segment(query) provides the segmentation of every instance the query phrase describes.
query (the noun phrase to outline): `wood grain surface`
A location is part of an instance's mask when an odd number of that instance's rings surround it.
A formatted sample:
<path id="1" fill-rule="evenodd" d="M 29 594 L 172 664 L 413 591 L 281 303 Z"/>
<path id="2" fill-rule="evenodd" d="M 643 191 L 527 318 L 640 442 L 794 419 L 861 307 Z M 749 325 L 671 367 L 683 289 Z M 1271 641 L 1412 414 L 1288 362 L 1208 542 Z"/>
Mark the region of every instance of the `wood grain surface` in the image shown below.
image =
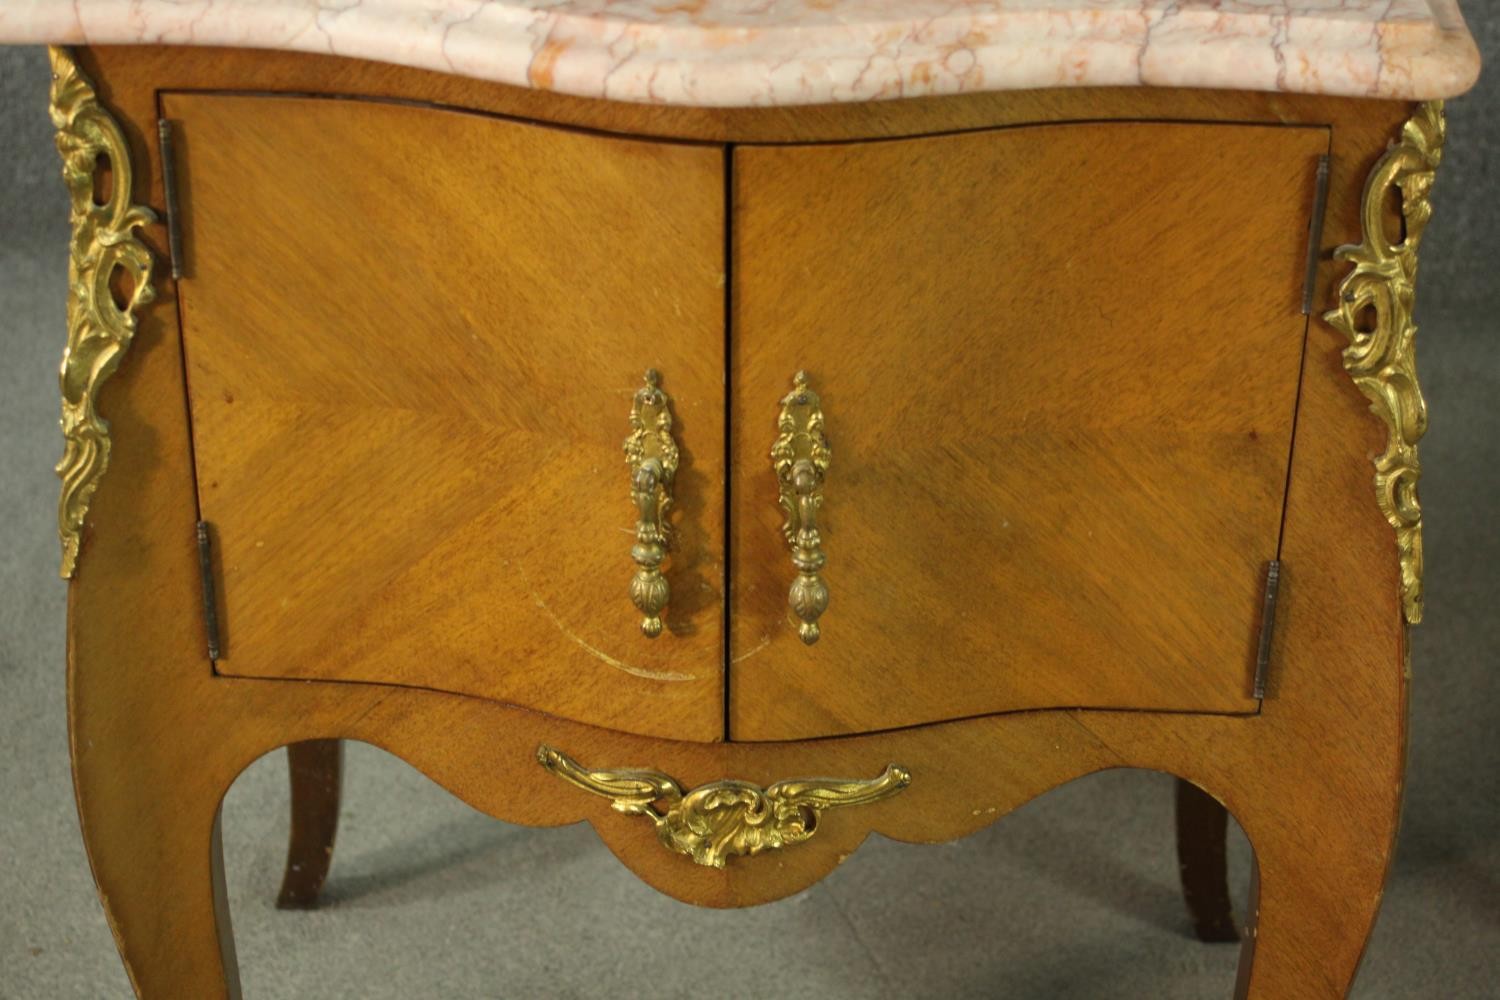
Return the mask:
<path id="1" fill-rule="evenodd" d="M 216 675 L 205 656 L 193 524 L 196 502 L 175 289 L 163 281 L 160 300 L 146 315 L 128 360 L 100 399 L 116 440 L 111 469 L 95 499 L 77 577 L 70 586 L 68 694 L 71 744 L 81 826 L 104 906 L 137 992 L 150 1000 L 231 997 L 239 994 L 219 860 L 218 807 L 228 785 L 256 757 L 299 740 L 342 738 L 365 740 L 402 757 L 473 806 L 508 821 L 545 826 L 588 820 L 617 857 L 651 885 L 687 902 L 716 906 L 748 905 L 793 893 L 827 874 L 871 832 L 911 841 L 935 842 L 968 834 L 1051 788 L 1101 768 L 1136 767 L 1174 773 L 1205 790 L 1237 816 L 1256 852 L 1258 885 L 1237 995 L 1243 1000 L 1340 997 L 1348 991 L 1375 916 L 1394 843 L 1401 798 L 1407 680 L 1396 562 L 1390 530 L 1371 500 L 1369 456 L 1379 451 L 1385 433 L 1341 368 L 1342 337 L 1316 318 L 1309 329 L 1282 544 L 1285 578 L 1267 698 L 1255 716 L 1119 711 L 1030 711 L 849 738 L 773 743 L 694 743 L 597 728 L 496 701 L 391 685 L 280 681 Z M 811 842 L 715 871 L 662 850 L 650 825 L 548 775 L 534 761 L 540 741 L 557 746 L 590 766 L 659 768 L 689 786 L 730 776 L 763 783 L 792 776 L 870 777 L 893 760 L 911 769 L 912 787 L 878 805 L 829 813 Z M 139 161 L 137 199 L 161 207 L 160 167 L 150 135 L 158 86 L 256 81 L 257 52 L 214 63 L 133 49 L 81 53 L 105 100 L 121 113 Z M 1327 252 L 1358 237 L 1358 196 L 1364 177 L 1410 109 L 1396 105 L 1330 101 L 1296 105 L 1298 116 L 1330 127 L 1334 172 L 1315 301 L 1327 302 L 1341 270 Z M 1281 112 L 1255 98 L 1180 96 L 1184 106 L 1206 120 L 1275 122 Z M 313 60 L 305 76 L 335 64 L 342 89 L 393 90 L 387 68 Z M 1135 118 L 1174 96 L 1144 91 L 1105 99 L 1099 111 Z M 146 237 L 162 251 L 158 227 Z"/>
<path id="2" fill-rule="evenodd" d="M 625 731 L 709 741 L 722 735 L 723 493 L 723 155 L 707 147 L 628 141 L 465 114 L 379 102 L 167 94 L 161 103 L 177 134 L 186 271 L 180 292 L 201 516 L 212 524 L 222 577 L 222 674 L 373 681 L 478 694 Z M 657 368 L 674 402 L 681 465 L 676 475 L 667 634 L 644 638 L 628 595 L 636 514 L 622 450 L 633 396 L 647 368 Z"/>
<path id="3" fill-rule="evenodd" d="M 876 730 L 1004 711 L 1069 706 L 1250 713 L 1264 572 L 1278 547 L 1306 318 L 1300 314 L 1307 230 L 1327 129 L 1124 122 L 1032 127 L 890 142 L 736 148 L 734 163 L 731 467 L 731 736 L 736 739 L 794 739 Z M 803 646 L 789 621 L 786 590 L 793 577 L 768 457 L 778 400 L 801 368 L 821 395 L 833 456 L 820 515 L 831 600 L 817 645 Z"/>

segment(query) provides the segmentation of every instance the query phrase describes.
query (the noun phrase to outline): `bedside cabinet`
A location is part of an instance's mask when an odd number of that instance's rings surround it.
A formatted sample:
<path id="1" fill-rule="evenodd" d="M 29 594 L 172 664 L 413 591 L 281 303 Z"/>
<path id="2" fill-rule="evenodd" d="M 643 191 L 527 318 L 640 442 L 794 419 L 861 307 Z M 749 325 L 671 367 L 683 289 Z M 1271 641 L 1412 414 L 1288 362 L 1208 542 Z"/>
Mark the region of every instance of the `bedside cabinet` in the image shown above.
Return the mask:
<path id="1" fill-rule="evenodd" d="M 871 833 L 926 843 L 962 837 L 1063 782 L 1109 767 L 1151 768 L 1177 775 L 1184 887 L 1202 934 L 1232 934 L 1219 838 L 1232 811 L 1254 845 L 1257 874 L 1238 995 L 1257 1000 L 1345 995 L 1374 918 L 1398 826 L 1405 738 L 1406 630 L 1422 611 L 1418 443 L 1427 419 L 1414 368 L 1412 309 L 1418 252 L 1445 136 L 1441 101 L 1471 84 L 1478 59 L 1452 3 L 1354 4 L 1344 13 L 1168 10 L 1139 40 L 1129 5 L 1102 4 L 1090 27 L 1045 8 L 1045 46 L 1011 12 L 967 7 L 900 35 L 915 46 L 968 24 L 968 41 L 926 61 L 879 33 L 874 4 L 855 3 L 835 27 L 816 12 L 529 10 L 525 31 L 487 8 L 436 37 L 410 0 L 386 0 L 318 24 L 332 56 L 248 3 L 224 3 L 182 48 L 170 11 L 150 31 L 100 14 L 86 48 L 54 48 L 53 116 L 73 206 L 60 537 L 70 590 L 69 706 L 80 823 L 131 981 L 144 998 L 237 994 L 218 850 L 218 802 L 239 771 L 266 751 L 291 748 L 295 818 L 284 904 L 311 904 L 326 871 L 338 810 L 339 739 L 365 740 L 398 755 L 476 808 L 516 824 L 590 823 L 620 860 L 658 890 L 702 906 L 746 906 L 790 895 L 828 874 Z M 0 18 L 0 40 L 82 43 L 57 2 Z M 1300 33 L 1255 39 L 1285 17 Z"/>

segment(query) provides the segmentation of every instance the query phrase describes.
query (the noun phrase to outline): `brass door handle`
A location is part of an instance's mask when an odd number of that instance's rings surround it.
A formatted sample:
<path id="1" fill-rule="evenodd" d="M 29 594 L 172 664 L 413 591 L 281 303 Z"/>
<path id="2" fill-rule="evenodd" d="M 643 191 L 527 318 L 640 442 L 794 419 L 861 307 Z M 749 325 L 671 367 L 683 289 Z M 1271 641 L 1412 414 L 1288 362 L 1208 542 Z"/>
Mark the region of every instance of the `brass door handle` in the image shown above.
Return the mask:
<path id="1" fill-rule="evenodd" d="M 778 481 L 781 505 L 786 514 L 784 532 L 797 573 L 789 589 L 789 605 L 799 620 L 798 633 L 805 645 L 816 643 L 821 632 L 817 621 L 829 605 L 829 590 L 819 574 L 826 562 L 815 517 L 823 501 L 823 487 L 831 456 L 831 447 L 823 431 L 824 419 L 819 395 L 809 388 L 806 372 L 796 372 L 792 391 L 782 399 L 778 425 L 779 434 L 770 452 Z"/>
<path id="2" fill-rule="evenodd" d="M 656 370 L 648 369 L 644 376 L 645 385 L 635 393 L 630 416 L 631 432 L 624 442 L 625 457 L 630 468 L 632 497 L 637 509 L 636 539 L 630 553 L 638 568 L 629 585 L 630 599 L 643 616 L 640 628 L 645 637 L 654 638 L 660 634 L 663 626 L 661 614 L 669 602 L 670 587 L 660 568 L 669 546 L 669 512 L 673 502 L 672 487 L 679 460 L 679 451 L 671 433 L 672 421 L 669 396 L 659 387 L 660 377 Z"/>

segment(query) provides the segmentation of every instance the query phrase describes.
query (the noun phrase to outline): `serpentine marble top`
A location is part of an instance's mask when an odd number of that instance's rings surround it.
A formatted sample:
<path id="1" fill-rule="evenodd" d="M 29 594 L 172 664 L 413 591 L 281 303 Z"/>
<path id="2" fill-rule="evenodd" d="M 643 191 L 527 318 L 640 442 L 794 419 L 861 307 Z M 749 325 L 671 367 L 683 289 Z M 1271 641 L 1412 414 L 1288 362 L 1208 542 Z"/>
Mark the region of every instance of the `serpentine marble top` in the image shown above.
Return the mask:
<path id="1" fill-rule="evenodd" d="M 858 101 L 975 91 L 1070 86 L 1185 86 L 1418 99 L 1454 96 L 1468 89 L 1478 75 L 1479 56 L 1455 0 L 4 0 L 0 5 L 0 42 L 67 44 L 196 44 L 313 51 L 391 62 L 569 94 L 628 101 L 707 106 L 784 105 Z"/>

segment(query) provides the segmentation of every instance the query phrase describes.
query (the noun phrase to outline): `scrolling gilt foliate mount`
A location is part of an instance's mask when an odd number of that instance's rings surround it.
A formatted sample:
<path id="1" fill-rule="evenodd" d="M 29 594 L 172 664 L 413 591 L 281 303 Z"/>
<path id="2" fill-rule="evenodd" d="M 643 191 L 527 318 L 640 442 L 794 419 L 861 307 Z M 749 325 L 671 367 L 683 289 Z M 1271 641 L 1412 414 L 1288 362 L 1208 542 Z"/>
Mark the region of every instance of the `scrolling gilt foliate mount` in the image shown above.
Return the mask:
<path id="1" fill-rule="evenodd" d="M 660 842 L 670 850 L 687 856 L 698 864 L 722 869 L 731 856 L 749 856 L 806 841 L 817 831 L 819 814 L 825 809 L 870 804 L 890 797 L 911 784 L 910 772 L 892 763 L 877 777 L 866 781 L 817 778 L 778 781 L 765 788 L 740 780 L 719 780 L 686 792 L 674 779 L 660 772 L 641 770 L 590 771 L 559 750 L 543 745 L 536 752 L 542 767 L 579 788 L 611 800 L 616 812 L 647 817 L 654 823 Z"/>
<path id="2" fill-rule="evenodd" d="M 1339 287 L 1339 305 L 1324 318 L 1351 341 L 1342 356 L 1347 371 L 1387 426 L 1387 448 L 1375 461 L 1376 503 L 1395 531 L 1400 562 L 1400 584 L 1405 618 L 1411 625 L 1421 622 L 1423 610 L 1421 512 L 1417 489 L 1420 472 L 1417 445 L 1427 428 L 1427 412 L 1415 369 L 1413 312 L 1420 242 L 1431 213 L 1430 191 L 1442 156 L 1446 128 L 1442 101 L 1426 102 L 1404 126 L 1399 140 L 1380 158 L 1367 179 L 1362 201 L 1362 243 L 1338 248 L 1334 256 L 1355 266 Z M 1399 191 L 1403 229 L 1400 240 L 1390 239 L 1385 218 L 1387 198 L 1393 190 Z"/>
<path id="3" fill-rule="evenodd" d="M 75 572 L 85 517 L 92 497 L 108 465 L 111 447 L 108 424 L 95 409 L 101 386 L 115 372 L 137 329 L 136 309 L 155 298 L 150 281 L 153 254 L 132 232 L 157 220 L 151 209 L 132 204 L 133 176 L 128 144 L 119 125 L 104 107 L 68 49 L 49 48 L 52 78 L 50 111 L 70 202 L 71 233 L 67 301 L 68 339 L 60 370 L 61 424 L 65 440 L 64 455 L 55 469 L 63 482 L 59 504 L 59 537 L 62 549 L 61 576 L 68 580 Z M 108 165 L 107 197 L 100 201 L 97 191 L 101 159 Z M 111 286 L 129 289 L 120 302 Z M 116 284 L 121 273 L 126 284 Z"/>
<path id="4" fill-rule="evenodd" d="M 679 461 L 679 450 L 671 434 L 672 422 L 669 397 L 660 387 L 660 376 L 655 369 L 645 371 L 643 386 L 634 395 L 630 418 L 631 432 L 624 442 L 624 452 L 631 476 L 631 492 L 638 514 L 636 537 L 631 554 L 638 568 L 629 585 L 630 599 L 643 616 L 640 627 L 645 637 L 656 638 L 663 629 L 661 614 L 669 602 L 670 587 L 660 568 L 669 544 L 669 514 L 672 504 L 672 488 Z"/>
<path id="5" fill-rule="evenodd" d="M 789 589 L 789 605 L 799 620 L 798 633 L 804 644 L 814 644 L 821 634 L 818 620 L 829 604 L 829 589 L 819 574 L 826 561 L 817 524 L 817 513 L 823 502 L 823 485 L 831 461 L 831 446 L 823 431 L 824 419 L 819 395 L 810 389 L 806 372 L 795 373 L 793 390 L 782 399 L 777 425 L 778 434 L 770 453 L 779 484 L 780 504 L 786 513 L 784 532 L 797 573 Z"/>

